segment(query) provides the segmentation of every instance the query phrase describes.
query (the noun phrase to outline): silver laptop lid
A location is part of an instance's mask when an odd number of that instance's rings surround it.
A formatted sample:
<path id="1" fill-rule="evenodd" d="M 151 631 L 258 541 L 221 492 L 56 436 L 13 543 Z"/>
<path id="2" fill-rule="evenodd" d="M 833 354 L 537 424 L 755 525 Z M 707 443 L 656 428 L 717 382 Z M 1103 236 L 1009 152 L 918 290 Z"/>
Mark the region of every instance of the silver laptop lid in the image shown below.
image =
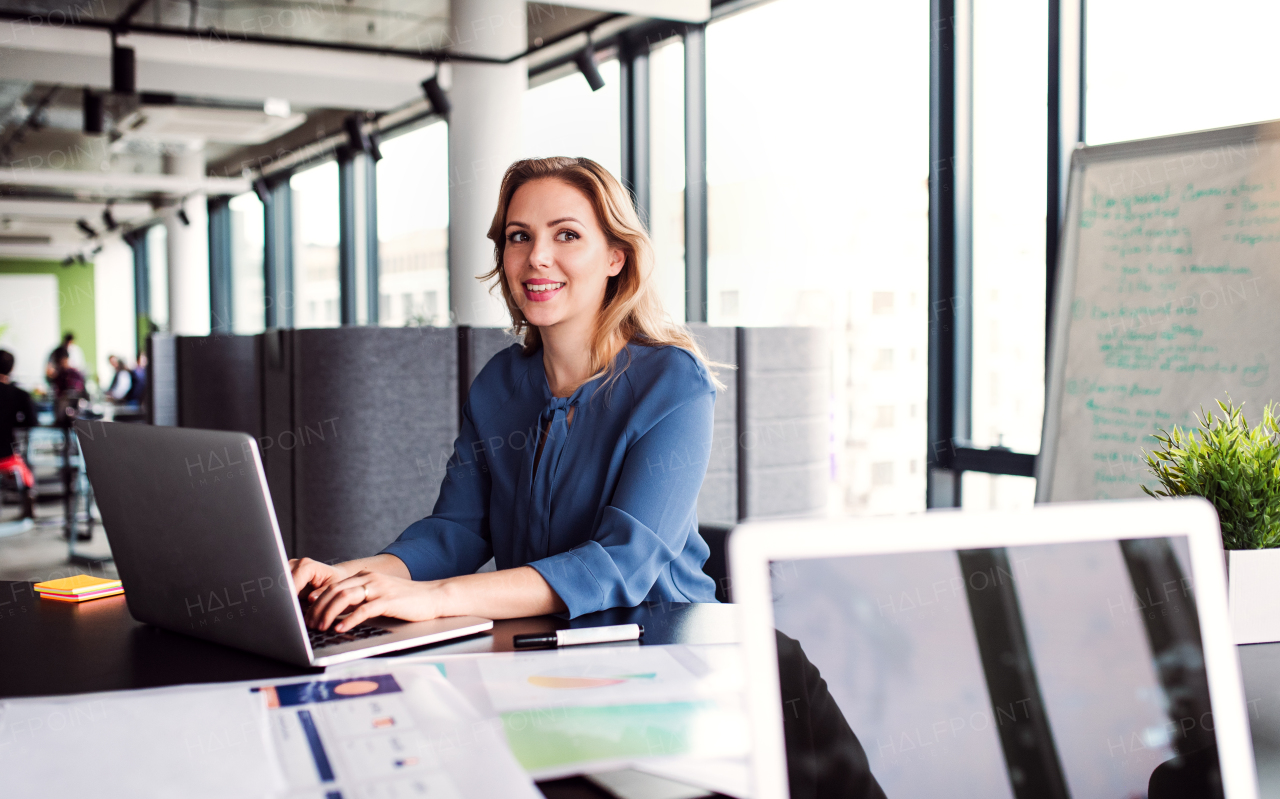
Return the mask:
<path id="1" fill-rule="evenodd" d="M 735 597 L 743 606 L 757 740 L 778 768 L 757 771 L 761 799 L 779 795 L 784 786 L 836 778 L 853 785 L 868 772 L 888 796 L 972 797 L 1124 797 L 1185 795 L 1160 791 L 1190 787 L 1194 796 L 1256 796 L 1238 667 L 1226 617 L 1222 554 L 1214 511 L 1203 501 L 1135 501 L 1048 507 L 1017 513 L 938 513 L 906 518 L 746 525 L 730 538 Z M 803 717 L 814 748 L 779 761 L 776 732 L 786 731 L 788 749 L 795 749 L 793 724 Z M 825 715 L 812 696 L 797 703 L 816 683 L 817 669 L 837 710 Z"/>
<path id="2" fill-rule="evenodd" d="M 131 614 L 140 621 L 304 666 L 310 663 L 311 652 L 255 440 L 245 433 L 79 421 L 75 428 Z"/>

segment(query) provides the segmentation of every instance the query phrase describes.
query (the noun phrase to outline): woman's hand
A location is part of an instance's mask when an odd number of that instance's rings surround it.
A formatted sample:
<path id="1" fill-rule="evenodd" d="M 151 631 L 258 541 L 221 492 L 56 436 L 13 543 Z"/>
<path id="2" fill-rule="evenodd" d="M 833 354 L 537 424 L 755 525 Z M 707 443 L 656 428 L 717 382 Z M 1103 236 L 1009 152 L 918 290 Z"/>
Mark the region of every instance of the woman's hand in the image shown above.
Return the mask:
<path id="1" fill-rule="evenodd" d="M 308 587 L 315 589 L 322 589 L 353 574 L 358 569 L 344 569 L 345 564 L 330 565 L 307 558 L 290 559 L 289 564 L 296 593 L 301 596 Z"/>
<path id="2" fill-rule="evenodd" d="M 440 582 L 419 582 L 363 569 L 350 576 L 330 581 L 309 595 L 311 604 L 306 614 L 306 622 L 309 627 L 320 630 L 328 629 L 336 621 L 335 632 L 345 632 L 366 620 L 379 615 L 409 621 L 425 621 L 445 615 L 439 595 Z M 350 615 L 338 622 L 340 615 L 348 610 Z"/>

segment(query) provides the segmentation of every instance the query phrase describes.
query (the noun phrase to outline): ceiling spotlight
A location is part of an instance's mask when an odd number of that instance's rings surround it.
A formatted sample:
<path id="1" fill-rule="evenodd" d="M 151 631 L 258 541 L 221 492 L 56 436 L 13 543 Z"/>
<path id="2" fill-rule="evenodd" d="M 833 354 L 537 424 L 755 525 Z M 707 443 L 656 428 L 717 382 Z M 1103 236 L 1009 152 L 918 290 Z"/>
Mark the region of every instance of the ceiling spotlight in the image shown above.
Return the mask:
<path id="1" fill-rule="evenodd" d="M 104 132 L 104 122 L 105 118 L 103 97 L 86 87 L 83 91 L 83 133 L 88 134 L 100 134 Z"/>
<path id="2" fill-rule="evenodd" d="M 136 94 L 136 62 L 135 51 L 131 48 L 113 46 L 112 53 L 112 92 L 120 94 Z"/>
<path id="3" fill-rule="evenodd" d="M 432 106 L 433 112 L 441 116 L 448 116 L 451 110 L 451 102 L 447 94 L 439 82 L 438 74 L 424 81 L 421 85 L 425 96 Z"/>
<path id="4" fill-rule="evenodd" d="M 64 267 L 68 267 L 75 263 L 75 259 L 71 256 L 68 256 L 62 260 L 61 265 Z"/>
<path id="5" fill-rule="evenodd" d="M 352 150 L 367 153 L 374 162 L 380 161 L 382 157 L 376 136 L 365 131 L 359 115 L 353 115 L 346 118 L 344 122 L 344 127 L 347 134 L 349 146 Z"/>
<path id="6" fill-rule="evenodd" d="M 76 262 L 83 266 L 87 264 L 87 260 L 83 253 L 77 253 L 75 257 Z"/>
<path id="7" fill-rule="evenodd" d="M 103 209 L 102 220 L 107 230 L 111 232 L 115 231 L 119 226 L 112 213 L 110 203 Z"/>
<path id="8" fill-rule="evenodd" d="M 266 179 L 261 176 L 252 182 L 252 188 L 255 193 L 264 206 L 268 204 L 271 196 L 271 188 Z"/>
<path id="9" fill-rule="evenodd" d="M 176 211 L 176 216 L 181 223 L 185 226 L 190 226 L 191 222 L 184 208 L 180 207 Z"/>
<path id="10" fill-rule="evenodd" d="M 604 87 L 605 82 L 598 69 L 594 57 L 594 48 L 589 40 L 587 45 L 574 56 L 574 60 L 594 93 Z"/>
<path id="11" fill-rule="evenodd" d="M 77 227 L 87 236 L 90 238 L 94 238 L 98 236 L 97 231 L 89 225 L 87 221 L 83 219 L 79 219 L 76 223 Z"/>

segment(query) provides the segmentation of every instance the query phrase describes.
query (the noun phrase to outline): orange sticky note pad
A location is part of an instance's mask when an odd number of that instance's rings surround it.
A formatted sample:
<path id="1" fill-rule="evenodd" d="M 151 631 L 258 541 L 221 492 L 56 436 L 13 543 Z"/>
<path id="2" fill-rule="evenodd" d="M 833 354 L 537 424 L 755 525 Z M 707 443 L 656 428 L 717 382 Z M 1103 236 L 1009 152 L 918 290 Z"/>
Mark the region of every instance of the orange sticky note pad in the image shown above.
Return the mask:
<path id="1" fill-rule="evenodd" d="M 78 603 L 111 596 L 122 595 L 124 592 L 122 588 L 117 587 L 102 590 L 102 591 L 72 596 L 52 593 L 38 592 L 41 598 L 63 602 L 67 602 Z"/>
<path id="2" fill-rule="evenodd" d="M 92 593 L 97 593 L 108 589 L 121 588 L 122 582 L 118 579 L 108 579 L 93 577 L 89 575 L 81 574 L 68 577 L 34 584 L 35 590 L 43 594 L 57 594 L 63 596 L 77 596 Z"/>

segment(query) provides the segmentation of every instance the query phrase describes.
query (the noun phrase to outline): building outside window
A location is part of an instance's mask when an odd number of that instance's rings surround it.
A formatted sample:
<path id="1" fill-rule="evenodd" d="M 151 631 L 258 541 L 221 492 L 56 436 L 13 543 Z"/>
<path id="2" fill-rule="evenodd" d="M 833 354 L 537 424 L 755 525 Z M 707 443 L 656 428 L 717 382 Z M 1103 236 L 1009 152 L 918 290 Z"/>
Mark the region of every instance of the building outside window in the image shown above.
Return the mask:
<path id="1" fill-rule="evenodd" d="M 1045 258 L 1046 206 L 1047 68 L 1026 68 L 1026 64 L 1048 65 L 1048 6 L 1044 3 L 1027 3 L 1016 0 L 973 0 L 973 233 L 972 240 L 973 290 L 971 443 L 979 447 L 1004 446 L 1026 454 L 1039 452 L 1044 402 Z M 1034 478 L 969 472 L 962 477 L 962 502 L 967 509 L 1030 507 L 1034 499 Z"/>
<path id="2" fill-rule="evenodd" d="M 684 48 L 682 40 L 674 38 L 651 51 L 649 59 L 650 98 L 650 204 L 648 224 L 655 251 L 655 277 L 665 310 L 676 322 L 684 322 L 686 285 L 684 235 L 684 199 L 685 177 L 684 138 Z"/>
<path id="3" fill-rule="evenodd" d="M 926 449 L 925 414 L 894 415 L 891 426 L 881 407 L 925 407 L 927 387 L 929 4 L 924 0 L 856 5 L 835 0 L 776 0 L 714 23 L 707 28 L 709 245 L 709 322 L 714 325 L 816 325 L 825 328 L 830 349 L 831 509 L 843 513 L 889 513 L 923 510 L 926 494 L 924 470 L 911 465 Z"/>
<path id="4" fill-rule="evenodd" d="M 449 308 L 438 300 L 449 295 L 448 263 L 448 176 L 447 123 L 439 121 L 386 140 L 381 144 L 382 160 L 378 163 L 377 184 L 379 258 L 379 324 L 386 326 L 442 326 L 450 324 Z"/>
<path id="5" fill-rule="evenodd" d="M 155 224 L 147 228 L 145 243 L 147 254 L 150 314 L 150 321 L 160 333 L 170 331 L 169 319 L 168 270 L 167 229 L 163 224 Z"/>
<path id="6" fill-rule="evenodd" d="M 252 191 L 232 198 L 229 203 L 231 218 L 231 268 L 232 274 L 233 332 L 237 334 L 257 334 L 265 329 L 264 258 L 264 205 Z"/>
<path id="7" fill-rule="evenodd" d="M 295 327 L 299 328 L 334 327 L 339 326 L 339 179 L 337 162 L 330 161 L 292 175 L 290 181 L 293 197 Z"/>
<path id="8" fill-rule="evenodd" d="M 598 91 L 592 92 L 584 77 L 575 69 L 568 74 L 530 88 L 524 95 L 523 157 L 543 157 L 556 156 L 585 157 L 595 161 L 617 177 L 621 177 L 620 93 L 619 65 L 615 59 L 597 65 L 606 85 Z"/>

